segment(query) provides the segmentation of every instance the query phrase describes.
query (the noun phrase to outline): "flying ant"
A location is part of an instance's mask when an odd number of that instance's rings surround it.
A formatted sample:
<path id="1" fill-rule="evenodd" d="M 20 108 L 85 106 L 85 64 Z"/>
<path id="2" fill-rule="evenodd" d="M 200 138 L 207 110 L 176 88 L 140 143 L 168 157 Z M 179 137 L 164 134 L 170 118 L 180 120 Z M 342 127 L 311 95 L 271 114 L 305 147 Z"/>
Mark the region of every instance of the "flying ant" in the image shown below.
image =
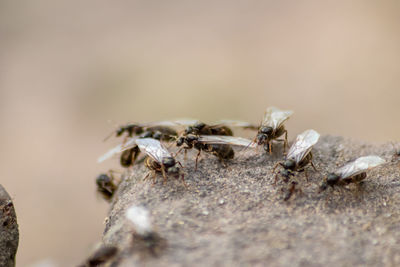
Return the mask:
<path id="1" fill-rule="evenodd" d="M 198 159 L 200 155 L 201 151 L 203 151 L 214 155 L 222 162 L 229 160 L 234 158 L 234 151 L 232 147 L 233 146 L 255 147 L 251 140 L 239 137 L 226 136 L 206 135 L 198 135 L 191 134 L 187 135 L 184 135 L 178 138 L 176 144 L 179 148 L 184 145 L 186 146 L 181 148 L 186 150 L 194 148 L 198 150 L 198 153 L 196 157 L 195 169 L 197 170 Z"/>
<path id="2" fill-rule="evenodd" d="M 177 135 L 176 131 L 171 128 L 175 127 L 185 125 L 189 123 L 194 123 L 194 120 L 178 120 L 174 121 L 164 121 L 145 123 L 128 123 L 124 125 L 120 126 L 113 132 L 104 139 L 106 140 L 115 133 L 115 137 L 120 137 L 126 133 L 125 138 L 129 138 L 135 136 L 143 135 L 149 137 L 149 132 L 152 133 L 160 132 L 164 136 L 160 136 L 160 139 L 164 137 L 167 139 Z"/>
<path id="3" fill-rule="evenodd" d="M 212 125 L 208 125 L 202 122 L 196 122 L 196 123 L 187 127 L 184 132 L 184 135 L 190 135 L 188 134 L 199 135 L 218 135 L 229 136 L 233 136 L 233 132 L 228 126 L 221 124 Z"/>
<path id="4" fill-rule="evenodd" d="M 258 145 L 263 145 L 266 152 L 268 150 L 271 155 L 272 151 L 272 140 L 280 141 L 284 141 L 284 149 L 286 149 L 288 141 L 287 140 L 287 131 L 285 128 L 283 123 L 293 114 L 293 111 L 284 111 L 279 109 L 275 107 L 268 107 L 265 113 L 264 117 L 255 139 Z M 283 135 L 285 135 L 284 139 L 277 139 Z"/>
<path id="5" fill-rule="evenodd" d="M 367 175 L 366 171 L 372 168 L 380 165 L 386 162 L 385 160 L 378 156 L 365 156 L 357 159 L 345 165 L 334 172 L 329 174 L 328 175 L 325 180 L 320 187 L 320 191 L 324 191 L 328 186 L 332 187 L 336 185 L 343 186 L 352 183 L 358 183 L 365 179 Z"/>
<path id="6" fill-rule="evenodd" d="M 299 172 L 304 171 L 306 166 L 309 164 L 316 170 L 316 169 L 312 161 L 312 155 L 311 151 L 313 146 L 317 143 L 320 136 L 320 134 L 313 130 L 307 130 L 301 134 L 297 136 L 296 140 L 290 148 L 284 162 L 280 162 L 275 165 L 274 170 L 280 165 L 285 169 L 280 171 L 280 174 L 285 177 L 286 181 L 289 179 L 289 176 L 294 175 L 294 172 Z M 277 176 L 275 176 L 275 183 L 277 179 Z"/>
<path id="7" fill-rule="evenodd" d="M 100 174 L 96 179 L 97 190 L 99 194 L 101 194 L 104 199 L 108 201 L 110 201 L 118 187 L 119 181 L 116 181 L 118 180 L 114 178 L 113 171 L 109 170 L 108 174 Z"/>
<path id="8" fill-rule="evenodd" d="M 163 141 L 168 141 L 175 140 L 177 135 L 176 131 L 168 127 L 162 126 L 155 126 L 149 128 L 145 131 L 141 133 L 138 137 L 132 137 L 126 140 L 122 144 L 111 150 L 101 158 L 100 157 L 99 162 L 100 162 L 118 153 L 122 152 L 120 158 L 120 162 L 121 166 L 127 168 L 133 165 L 137 158 L 140 153 L 140 149 L 138 147 L 135 142 L 131 144 L 132 140 L 134 141 L 138 138 L 151 138 Z M 125 148 L 130 147 L 129 150 Z"/>
<path id="9" fill-rule="evenodd" d="M 155 180 L 156 173 L 162 173 L 165 182 L 167 179 L 167 174 L 171 174 L 178 178 L 181 173 L 181 178 L 184 184 L 186 185 L 184 181 L 184 176 L 180 169 L 177 165 L 177 162 L 180 166 L 180 164 L 164 146 L 158 140 L 151 138 L 141 138 L 136 140 L 136 143 L 140 150 L 148 156 L 145 160 L 145 164 L 147 168 L 153 171 L 153 180 Z M 145 178 L 146 178 L 151 174 L 149 173 Z"/>

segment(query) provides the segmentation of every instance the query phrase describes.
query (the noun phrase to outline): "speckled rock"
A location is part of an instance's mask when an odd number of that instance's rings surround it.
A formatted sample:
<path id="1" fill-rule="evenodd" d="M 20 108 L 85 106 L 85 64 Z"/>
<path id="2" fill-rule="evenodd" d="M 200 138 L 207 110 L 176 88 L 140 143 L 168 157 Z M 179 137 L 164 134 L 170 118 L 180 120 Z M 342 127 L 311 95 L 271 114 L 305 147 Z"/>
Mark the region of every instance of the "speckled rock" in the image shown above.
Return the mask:
<path id="1" fill-rule="evenodd" d="M 392 144 L 373 145 L 339 137 L 323 136 L 313 150 L 314 162 L 319 172 L 308 168 L 308 182 L 303 172 L 286 183 L 281 179 L 274 185 L 273 167 L 282 157 L 282 151 L 276 150 L 272 156 L 260 150 L 235 151 L 238 156 L 224 168 L 214 156 L 203 154 L 197 171 L 194 171 L 194 153 L 189 153 L 185 164 L 185 178 L 188 188 L 183 185 L 181 181 L 170 178 L 164 185 L 160 176 L 155 185 L 142 179 L 147 172 L 143 164 L 138 165 L 125 175 L 113 200 L 103 238 L 103 244 L 119 246 L 121 252 L 112 266 L 134 266 L 144 264 L 148 266 L 355 266 L 400 266 L 400 158 L 393 157 L 395 151 Z M 143 250 L 133 250 L 132 229 L 124 217 L 126 209 L 133 204 L 146 206 L 150 211 L 155 230 L 167 243 L 166 248 L 157 255 L 144 255 Z M 325 175 L 347 161 L 369 154 L 376 154 L 386 159 L 387 163 L 370 171 L 363 183 L 342 188 L 330 188 L 320 193 L 318 189 Z M 288 201 L 284 201 L 293 180 L 297 182 L 296 190 Z"/>
<path id="2" fill-rule="evenodd" d="M 0 184 L 0 266 L 3 266 L 7 267 L 11 266 L 15 266 L 15 256 L 17 251 L 19 239 L 18 225 L 14 208 L 13 203 L 10 197 L 3 187 Z"/>

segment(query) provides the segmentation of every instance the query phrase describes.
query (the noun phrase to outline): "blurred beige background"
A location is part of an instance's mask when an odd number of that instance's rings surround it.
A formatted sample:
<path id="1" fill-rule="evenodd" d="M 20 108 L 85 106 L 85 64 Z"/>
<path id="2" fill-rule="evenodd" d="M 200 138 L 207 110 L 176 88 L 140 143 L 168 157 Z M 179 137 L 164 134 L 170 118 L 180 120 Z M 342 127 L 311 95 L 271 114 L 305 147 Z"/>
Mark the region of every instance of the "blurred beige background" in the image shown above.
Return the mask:
<path id="1" fill-rule="evenodd" d="M 2 0 L 0 4 L 0 152 L 1 182 L 14 198 L 20 227 L 20 243 L 17 266 L 25 266 L 50 258 L 59 266 L 73 266 L 82 261 L 96 242 L 100 240 L 108 205 L 95 196 L 94 177 L 118 163 L 114 160 L 98 166 L 95 159 L 117 141 L 101 142 L 116 123 L 186 117 L 193 117 L 208 121 L 229 118 L 259 122 L 266 107 L 270 105 L 296 110 L 288 125 L 290 139 L 305 129 L 313 128 L 324 134 L 342 135 L 373 142 L 400 140 L 400 30 L 400 1 L 389 1 L 143 1 L 52 1 L 48 0 L 22 1 Z"/>

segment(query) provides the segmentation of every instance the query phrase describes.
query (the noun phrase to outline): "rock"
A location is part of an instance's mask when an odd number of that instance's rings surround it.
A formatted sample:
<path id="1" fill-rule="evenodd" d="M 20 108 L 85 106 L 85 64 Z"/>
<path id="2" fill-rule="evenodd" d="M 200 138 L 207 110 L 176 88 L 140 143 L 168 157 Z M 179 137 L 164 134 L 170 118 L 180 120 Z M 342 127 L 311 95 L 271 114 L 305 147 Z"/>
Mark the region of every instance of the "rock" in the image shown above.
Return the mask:
<path id="1" fill-rule="evenodd" d="M 199 163 L 198 170 L 194 171 L 194 153 L 189 153 L 184 169 L 187 188 L 178 180 L 171 178 L 164 185 L 159 175 L 156 184 L 142 180 L 148 171 L 141 163 L 124 176 L 112 203 L 103 238 L 103 245 L 117 245 L 121 251 L 113 266 L 132 266 L 139 263 L 148 266 L 249 266 L 255 265 L 282 266 L 400 266 L 400 159 L 395 154 L 392 144 L 377 146 L 339 137 L 323 136 L 313 150 L 314 162 L 320 173 L 308 167 L 308 182 L 303 172 L 285 182 L 281 179 L 274 185 L 273 167 L 282 157 L 282 150 L 270 155 L 261 150 L 240 152 L 236 150 L 237 157 L 224 168 L 214 156 L 204 153 Z M 319 187 L 326 174 L 350 160 L 368 154 L 376 154 L 386 159 L 388 163 L 369 171 L 366 179 L 359 185 L 352 184 L 346 187 L 329 188 L 319 194 Z M 143 205 L 150 211 L 155 230 L 166 243 L 166 247 L 157 254 L 145 254 L 143 250 L 134 249 L 133 230 L 126 221 L 125 210 L 132 205 Z M 288 201 L 284 201 L 293 183 L 296 187 Z"/>
<path id="2" fill-rule="evenodd" d="M 0 184 L 0 266 L 4 266 L 7 267 L 11 266 L 15 266 L 15 257 L 17 250 L 18 246 L 19 238 L 18 226 L 15 212 L 13 203 L 10 197 L 3 187 Z"/>

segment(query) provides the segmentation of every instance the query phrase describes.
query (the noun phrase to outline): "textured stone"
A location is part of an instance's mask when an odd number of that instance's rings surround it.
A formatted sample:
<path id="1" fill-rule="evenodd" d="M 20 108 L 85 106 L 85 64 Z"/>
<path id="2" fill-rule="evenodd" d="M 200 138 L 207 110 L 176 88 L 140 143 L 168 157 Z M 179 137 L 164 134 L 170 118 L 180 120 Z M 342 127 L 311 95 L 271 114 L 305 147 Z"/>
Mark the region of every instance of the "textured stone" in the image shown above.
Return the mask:
<path id="1" fill-rule="evenodd" d="M 11 266 L 15 266 L 15 257 L 17 250 L 18 246 L 19 238 L 18 226 L 15 212 L 13 203 L 10 197 L 3 187 L 0 184 L 0 266 L 4 266 L 7 267 Z"/>
<path id="2" fill-rule="evenodd" d="M 194 171 L 194 153 L 189 153 L 185 165 L 185 178 L 188 188 L 184 187 L 181 181 L 171 178 L 163 185 L 160 175 L 155 185 L 148 181 L 141 181 L 147 172 L 142 163 L 125 175 L 113 200 L 103 238 L 103 244 L 119 246 L 121 251 L 114 264 L 120 266 L 131 266 L 139 263 L 148 266 L 251 266 L 258 265 L 275 266 L 400 266 L 400 158 L 393 157 L 395 151 L 392 144 L 373 145 L 339 137 L 323 136 L 314 149 L 314 162 L 320 173 L 308 168 L 308 182 L 303 172 L 290 179 L 297 182 L 297 190 L 288 201 L 283 201 L 291 184 L 279 179 L 274 186 L 273 166 L 282 158 L 282 151 L 276 151 L 272 156 L 260 150 L 235 151 L 238 157 L 224 168 L 213 155 L 203 154 L 197 171 Z M 156 232 L 166 241 L 167 247 L 156 255 L 144 255 L 143 250 L 133 250 L 132 229 L 125 219 L 125 210 L 132 205 L 143 205 L 150 210 Z M 326 174 L 348 161 L 368 154 L 376 154 L 386 159 L 387 163 L 370 171 L 363 183 L 342 188 L 329 188 L 320 194 L 319 187 Z"/>

